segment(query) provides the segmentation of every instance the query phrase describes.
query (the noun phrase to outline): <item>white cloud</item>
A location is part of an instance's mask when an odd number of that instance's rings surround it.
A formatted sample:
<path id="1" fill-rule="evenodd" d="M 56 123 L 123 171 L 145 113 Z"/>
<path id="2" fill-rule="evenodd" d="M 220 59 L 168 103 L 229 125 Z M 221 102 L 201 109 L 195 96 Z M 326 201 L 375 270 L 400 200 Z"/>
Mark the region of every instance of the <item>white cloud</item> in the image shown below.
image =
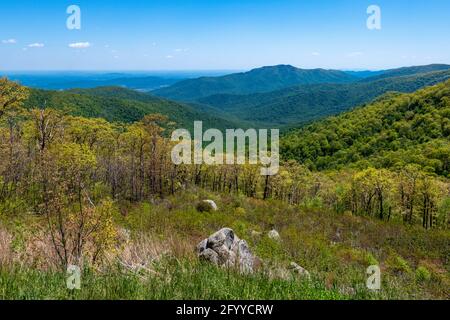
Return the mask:
<path id="1" fill-rule="evenodd" d="M 43 48 L 45 45 L 42 43 L 31 43 L 33 44 L 29 44 L 28 47 L 31 48 Z"/>
<path id="2" fill-rule="evenodd" d="M 9 39 L 5 40 L 2 40 L 2 43 L 5 44 L 16 44 L 17 42 L 17 40 L 15 39 Z"/>
<path id="3" fill-rule="evenodd" d="M 175 58 L 171 55 L 167 55 L 166 58 L 166 59 L 170 59 Z"/>
<path id="4" fill-rule="evenodd" d="M 92 45 L 88 42 L 79 42 L 77 43 L 73 43 L 69 44 L 69 47 L 72 48 L 81 49 L 88 48 Z"/>
<path id="5" fill-rule="evenodd" d="M 357 57 L 363 55 L 363 52 L 359 52 L 360 51 L 356 52 L 352 52 L 348 54 L 348 57 Z"/>
<path id="6" fill-rule="evenodd" d="M 320 56 L 320 53 L 318 52 L 312 52 L 311 54 L 314 56 Z"/>

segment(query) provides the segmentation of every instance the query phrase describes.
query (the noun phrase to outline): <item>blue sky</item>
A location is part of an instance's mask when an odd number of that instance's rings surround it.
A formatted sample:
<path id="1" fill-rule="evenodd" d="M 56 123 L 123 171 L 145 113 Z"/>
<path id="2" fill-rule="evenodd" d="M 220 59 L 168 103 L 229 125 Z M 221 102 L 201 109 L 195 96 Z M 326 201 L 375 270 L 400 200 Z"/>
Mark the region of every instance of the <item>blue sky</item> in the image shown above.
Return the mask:
<path id="1" fill-rule="evenodd" d="M 50 1 L 13 0 L 0 2 L 0 70 L 205 70 L 248 69 L 265 65 L 288 64 L 304 68 L 367 69 L 378 69 L 434 63 L 450 63 L 450 1 L 446 0 L 224 0 L 177 0 L 130 0 L 124 1 L 94 0 Z M 371 4 L 379 5 L 382 15 L 382 30 L 370 30 L 366 28 L 367 8 Z M 81 30 L 67 30 L 66 25 L 66 8 L 74 3 L 81 8 Z M 75 43 L 90 43 L 88 48 L 70 48 Z"/>

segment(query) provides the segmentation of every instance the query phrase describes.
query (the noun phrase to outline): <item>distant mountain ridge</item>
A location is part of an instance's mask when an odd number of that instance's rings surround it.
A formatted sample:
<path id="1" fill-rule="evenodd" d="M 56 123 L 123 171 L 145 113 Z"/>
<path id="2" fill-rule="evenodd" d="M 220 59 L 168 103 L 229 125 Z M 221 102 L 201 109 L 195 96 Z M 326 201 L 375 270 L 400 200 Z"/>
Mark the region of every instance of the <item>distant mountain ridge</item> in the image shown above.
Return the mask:
<path id="1" fill-rule="evenodd" d="M 385 70 L 380 74 L 363 79 L 362 82 L 365 82 L 377 80 L 389 78 L 402 76 L 417 75 L 417 74 L 433 72 L 450 70 L 450 65 L 444 64 L 429 64 L 431 65 L 419 66 L 405 67 L 387 70 Z"/>
<path id="2" fill-rule="evenodd" d="M 246 121 L 252 121 L 274 126 L 293 125 L 299 125 L 328 116 L 337 114 L 359 105 L 370 102 L 379 96 L 391 91 L 405 92 L 406 93 L 450 79 L 450 70 L 414 75 L 379 79 L 375 76 L 373 81 L 364 81 L 347 84 L 325 84 L 301 85 L 267 93 L 244 95 L 215 95 L 199 100 L 199 104 L 214 106 L 222 111 Z"/>
<path id="3" fill-rule="evenodd" d="M 314 69 L 302 69 L 296 68 L 290 65 L 278 65 L 276 66 L 268 66 L 251 70 L 247 72 L 231 74 L 219 77 L 203 77 L 196 79 L 190 79 L 181 81 L 169 87 L 156 90 L 153 93 L 159 96 L 181 101 L 193 101 L 216 94 L 243 94 L 262 93 L 277 90 L 296 85 L 307 84 L 332 83 L 350 83 L 360 79 L 342 71 L 336 70 Z"/>

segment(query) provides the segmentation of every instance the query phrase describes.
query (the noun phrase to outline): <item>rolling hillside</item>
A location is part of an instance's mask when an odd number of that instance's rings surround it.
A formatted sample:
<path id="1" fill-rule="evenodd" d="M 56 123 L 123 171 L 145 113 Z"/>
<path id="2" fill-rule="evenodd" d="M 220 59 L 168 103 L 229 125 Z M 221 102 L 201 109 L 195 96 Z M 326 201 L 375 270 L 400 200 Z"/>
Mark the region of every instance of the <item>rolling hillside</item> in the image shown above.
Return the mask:
<path id="1" fill-rule="evenodd" d="M 53 91 L 30 89 L 30 96 L 25 103 L 25 107 L 32 108 L 50 107 L 64 110 L 73 115 L 88 117 L 99 117 L 104 118 L 109 121 L 116 121 L 130 123 L 141 120 L 144 115 L 158 113 L 167 116 L 171 122 L 175 122 L 178 127 L 183 128 L 192 129 L 194 120 L 203 120 L 206 127 L 223 128 L 232 128 L 240 125 L 233 121 L 231 116 L 227 119 L 220 117 L 219 114 L 212 111 L 207 113 L 198 111 L 187 105 L 167 100 L 143 93 L 118 87 L 101 87 L 93 89 L 76 89 L 69 91 Z"/>
<path id="2" fill-rule="evenodd" d="M 169 87 L 153 91 L 156 95 L 181 101 L 191 101 L 217 94 L 245 94 L 267 92 L 302 84 L 337 83 L 347 83 L 355 81 L 358 79 L 342 71 L 333 70 L 315 69 L 308 70 L 304 69 L 299 69 L 289 65 L 279 65 L 259 68 L 243 73 L 237 73 L 220 77 L 205 77 L 181 81 Z"/>
<path id="3" fill-rule="evenodd" d="M 409 94 L 389 94 L 370 105 L 362 107 L 336 117 L 332 117 L 299 130 L 293 131 L 282 139 L 281 148 L 285 158 L 294 159 L 306 164 L 312 169 L 334 169 L 346 166 L 365 167 L 369 165 L 388 168 L 400 168 L 409 163 L 419 165 L 429 172 L 440 175 L 450 177 L 450 80 L 443 83 Z"/>
<path id="4" fill-rule="evenodd" d="M 423 87 L 436 84 L 450 78 L 450 71 L 437 71 L 423 74 L 379 79 L 369 82 L 365 81 L 347 84 L 325 84 L 303 85 L 266 93 L 246 95 L 216 95 L 198 100 L 201 104 L 215 107 L 229 114 L 244 120 L 264 123 L 275 126 L 299 125 L 346 111 L 355 106 L 370 102 L 377 97 L 391 91 L 406 92 L 413 92 Z"/>

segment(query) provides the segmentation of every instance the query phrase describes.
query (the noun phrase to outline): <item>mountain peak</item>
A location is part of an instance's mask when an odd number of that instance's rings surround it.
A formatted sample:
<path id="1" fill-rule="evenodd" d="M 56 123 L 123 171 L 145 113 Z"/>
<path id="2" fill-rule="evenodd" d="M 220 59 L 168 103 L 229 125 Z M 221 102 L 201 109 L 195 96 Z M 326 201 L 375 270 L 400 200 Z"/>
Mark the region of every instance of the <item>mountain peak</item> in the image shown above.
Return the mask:
<path id="1" fill-rule="evenodd" d="M 183 101 L 194 101 L 206 97 L 218 94 L 241 94 L 262 93 L 281 89 L 293 86 L 305 84 L 338 83 L 347 83 L 356 81 L 356 78 L 342 71 L 335 70 L 315 69 L 300 69 L 290 65 L 280 65 L 259 67 L 246 72 L 237 73 L 219 77 L 204 77 L 196 79 L 191 79 L 179 82 L 172 86 L 154 91 L 157 95 Z"/>

